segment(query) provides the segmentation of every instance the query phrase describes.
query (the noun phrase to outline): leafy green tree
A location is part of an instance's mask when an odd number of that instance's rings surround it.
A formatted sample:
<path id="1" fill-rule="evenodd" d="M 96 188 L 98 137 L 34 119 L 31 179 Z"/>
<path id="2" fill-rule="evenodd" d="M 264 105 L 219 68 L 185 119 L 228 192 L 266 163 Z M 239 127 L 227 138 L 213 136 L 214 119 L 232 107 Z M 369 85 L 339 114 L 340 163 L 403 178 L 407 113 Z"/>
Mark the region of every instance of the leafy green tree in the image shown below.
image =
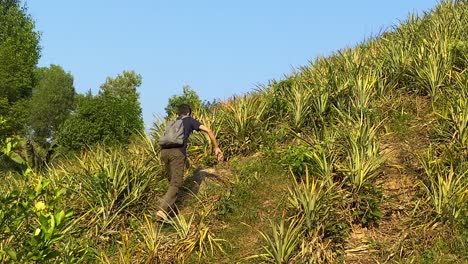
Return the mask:
<path id="1" fill-rule="evenodd" d="M 19 4 L 14 1 L 0 1 L 0 97 L 7 98 L 10 103 L 13 103 L 20 99 L 30 95 L 33 84 L 33 72 L 39 58 L 39 34 L 34 31 L 34 23 L 31 17 L 26 14 L 27 9 L 19 7 Z"/>
<path id="2" fill-rule="evenodd" d="M 99 94 L 106 97 L 114 97 L 125 98 L 131 100 L 138 99 L 139 93 L 138 95 L 137 88 L 142 84 L 142 77 L 134 71 L 123 71 L 123 73 L 115 78 L 108 77 L 105 83 L 101 85 L 100 89 Z"/>
<path id="3" fill-rule="evenodd" d="M 126 143 L 132 135 L 143 130 L 142 112 L 137 91 L 137 87 L 141 85 L 141 76 L 132 71 L 127 72 L 125 70 L 122 75 L 119 75 L 115 78 L 107 78 L 106 82 L 102 85 L 98 95 L 94 96 L 90 93 L 78 96 L 76 110 L 63 124 L 57 137 L 57 142 L 66 147 L 72 149 L 80 149 L 98 143 L 110 144 L 121 143 Z"/>
<path id="4" fill-rule="evenodd" d="M 177 113 L 177 109 L 180 104 L 188 104 L 191 106 L 192 110 L 196 111 L 202 108 L 202 103 L 198 95 L 197 94 L 190 86 L 187 85 L 183 87 L 183 93 L 180 95 L 174 95 L 168 99 L 168 104 L 165 109 L 166 113 L 168 117 L 172 115 Z"/>
<path id="5" fill-rule="evenodd" d="M 17 103 L 29 98 L 34 84 L 34 70 L 37 64 L 40 54 L 39 39 L 39 33 L 34 31 L 34 23 L 31 17 L 27 14 L 27 10 L 19 6 L 19 1 L 9 0 L 2 0 L 0 3 L 0 115 L 5 117 L 10 123 L 11 131 L 17 131 L 21 129 L 22 123 L 14 122 L 18 120 L 18 115 L 23 113 L 14 111 L 22 109 L 19 107 L 12 107 Z"/>
<path id="6" fill-rule="evenodd" d="M 0 5 L 2 5 L 6 7 L 19 6 L 20 2 L 21 1 L 15 0 L 0 0 Z"/>
<path id="7" fill-rule="evenodd" d="M 142 77 L 134 71 L 123 71 L 123 73 L 118 75 L 116 78 L 107 78 L 105 83 L 100 87 L 99 96 L 102 98 L 105 105 L 109 111 L 108 116 L 114 120 L 114 125 L 120 126 L 113 132 L 118 132 L 120 142 L 127 140 L 130 135 L 137 131 L 142 131 L 144 127 L 142 116 L 142 111 L 139 99 L 139 94 L 136 89 L 142 84 Z"/>
<path id="8" fill-rule="evenodd" d="M 73 107 L 74 103 L 75 89 L 73 85 L 73 76 L 69 73 L 65 72 L 61 66 L 51 64 L 49 68 L 40 68 L 36 70 L 37 86 L 33 89 L 33 93 L 29 107 L 29 124 L 34 140 L 41 145 L 45 145 L 46 139 L 53 138 L 59 127 L 68 117 Z"/>

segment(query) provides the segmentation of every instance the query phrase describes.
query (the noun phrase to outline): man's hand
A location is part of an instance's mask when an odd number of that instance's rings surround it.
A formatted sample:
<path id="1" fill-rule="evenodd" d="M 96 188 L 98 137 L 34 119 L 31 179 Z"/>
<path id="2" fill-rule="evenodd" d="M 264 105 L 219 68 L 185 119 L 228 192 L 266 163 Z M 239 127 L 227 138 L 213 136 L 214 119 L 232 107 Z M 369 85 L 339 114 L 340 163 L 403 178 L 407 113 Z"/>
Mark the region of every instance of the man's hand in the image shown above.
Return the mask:
<path id="1" fill-rule="evenodd" d="M 202 131 L 206 132 L 208 135 L 212 143 L 213 148 L 214 146 L 214 151 L 218 161 L 220 162 L 223 161 L 223 156 L 222 152 L 218 146 L 216 139 L 212 131 L 207 127 L 203 125 L 200 125 L 199 128 Z"/>
<path id="2" fill-rule="evenodd" d="M 223 161 L 223 156 L 222 152 L 219 147 L 217 148 L 215 148 L 215 154 L 217 158 L 217 159 L 219 162 Z"/>

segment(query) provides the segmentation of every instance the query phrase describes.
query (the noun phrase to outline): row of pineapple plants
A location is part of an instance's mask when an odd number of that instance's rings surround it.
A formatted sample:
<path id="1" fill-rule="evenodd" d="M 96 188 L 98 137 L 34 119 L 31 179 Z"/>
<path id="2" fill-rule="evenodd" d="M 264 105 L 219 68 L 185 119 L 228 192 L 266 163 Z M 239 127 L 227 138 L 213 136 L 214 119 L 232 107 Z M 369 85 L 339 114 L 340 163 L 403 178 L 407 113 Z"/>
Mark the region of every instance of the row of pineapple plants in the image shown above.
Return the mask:
<path id="1" fill-rule="evenodd" d="M 420 158 L 422 170 L 419 183 L 427 198 L 428 211 L 434 216 L 427 224 L 435 222 L 448 224 L 449 229 L 457 228 L 454 224 L 462 224 L 460 238 L 466 234 L 468 191 L 466 140 L 467 110 L 466 106 L 467 76 L 467 31 L 466 26 L 467 4 L 461 1 L 455 2 L 444 2 L 431 13 L 426 14 L 421 18 L 410 16 L 409 21 L 390 33 L 386 33 L 351 50 L 344 50 L 324 60 L 318 59 L 313 65 L 304 68 L 289 80 L 290 85 L 273 85 L 271 95 L 278 95 L 286 109 L 285 114 L 293 133 L 308 131 L 305 147 L 290 147 L 286 152 L 285 164 L 296 168 L 296 173 L 305 174 L 300 186 L 295 183 L 290 195 L 292 211 L 286 223 L 274 224 L 270 237 L 263 233 L 267 243 L 262 254 L 255 255 L 267 262 L 278 263 L 298 262 L 321 263 L 335 262 L 340 253 L 331 249 L 327 254 L 320 251 L 321 246 L 312 246 L 312 252 L 307 252 L 307 238 L 314 241 L 334 238 L 331 232 L 322 231 L 318 237 L 310 237 L 312 217 L 319 217 L 323 222 L 315 221 L 312 231 L 323 229 L 337 230 L 329 225 L 335 222 L 328 217 L 333 210 L 338 210 L 341 221 L 366 225 L 373 221 L 378 222 L 380 217 L 379 204 L 381 196 L 379 190 L 372 185 L 385 161 L 385 155 L 379 147 L 379 138 L 382 134 L 381 124 L 386 121 L 385 110 L 379 108 L 379 103 L 390 98 L 398 92 L 427 97 L 431 100 L 434 124 L 430 127 L 433 138 L 426 155 Z M 312 169 L 301 168 L 306 162 Z M 298 123 L 314 124 L 309 128 Z M 298 81 L 303 82 L 302 89 L 298 89 Z M 466 250 L 466 239 L 460 245 Z M 345 219 L 349 212 L 353 212 L 349 219 Z"/>

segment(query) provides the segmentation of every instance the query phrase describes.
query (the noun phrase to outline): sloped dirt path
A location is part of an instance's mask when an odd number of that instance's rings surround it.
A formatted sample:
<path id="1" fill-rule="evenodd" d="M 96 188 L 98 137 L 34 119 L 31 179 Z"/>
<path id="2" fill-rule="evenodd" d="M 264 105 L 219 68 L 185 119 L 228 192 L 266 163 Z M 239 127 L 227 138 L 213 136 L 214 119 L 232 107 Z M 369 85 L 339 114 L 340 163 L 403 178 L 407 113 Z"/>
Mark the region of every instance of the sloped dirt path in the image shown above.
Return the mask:
<path id="1" fill-rule="evenodd" d="M 260 165 L 261 158 L 257 157 L 247 158 L 234 168 L 228 165 L 198 170 L 188 177 L 184 185 L 187 189 L 183 198 L 184 202 L 181 206 L 181 213 L 187 213 L 195 209 L 188 205 L 198 199 L 193 197 L 195 193 L 202 198 L 205 205 L 224 204 L 233 206 L 225 217 L 220 217 L 210 223 L 210 230 L 218 237 L 226 240 L 230 244 L 225 247 L 226 255 L 219 255 L 206 259 L 207 263 L 258 263 L 258 260 L 246 259 L 253 255 L 258 254 L 264 242 L 259 232 L 270 230 L 270 220 L 275 220 L 281 213 L 277 208 L 287 193 L 289 182 L 289 177 L 273 167 Z"/>
<path id="2" fill-rule="evenodd" d="M 390 263 L 394 257 L 404 257 L 412 252 L 406 252 L 412 236 L 411 221 L 418 202 L 415 196 L 417 189 L 418 178 L 415 168 L 419 167 L 418 159 L 416 154 L 420 154 L 428 147 L 429 143 L 426 126 L 427 122 L 427 117 L 420 115 L 410 122 L 404 136 L 392 134 L 385 136 L 381 143 L 382 152 L 387 153 L 388 157 L 381 176 L 374 184 L 382 188 L 383 198 L 381 205 L 382 218 L 376 227 L 365 228 L 358 226 L 353 226 L 350 236 L 345 247 L 345 263 Z"/>

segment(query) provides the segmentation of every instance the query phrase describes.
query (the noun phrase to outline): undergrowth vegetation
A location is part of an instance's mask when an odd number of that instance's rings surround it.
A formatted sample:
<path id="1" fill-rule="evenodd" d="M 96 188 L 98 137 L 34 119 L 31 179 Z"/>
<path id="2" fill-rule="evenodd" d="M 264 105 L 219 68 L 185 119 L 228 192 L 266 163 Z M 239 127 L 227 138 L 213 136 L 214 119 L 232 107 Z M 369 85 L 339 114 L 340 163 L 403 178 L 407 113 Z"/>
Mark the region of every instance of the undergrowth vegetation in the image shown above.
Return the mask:
<path id="1" fill-rule="evenodd" d="M 158 198 L 164 194 L 167 184 L 155 141 L 164 130 L 165 119 L 156 119 L 150 135 L 137 135 L 125 146 L 93 146 L 86 150 L 57 157 L 42 170 L 34 170 L 25 157 L 20 138 L 0 138 L 2 172 L 0 214 L 0 262 L 5 263 L 285 263 L 352 263 L 353 252 L 364 251 L 361 260 L 396 263 L 460 263 L 468 260 L 468 74 L 468 5 L 466 1 L 442 1 L 437 7 L 419 17 L 413 15 L 391 30 L 351 48 L 340 50 L 328 57 L 320 57 L 281 80 L 272 82 L 250 93 L 199 109 L 193 115 L 213 130 L 226 157 L 226 163 L 218 165 L 211 152 L 210 140 L 202 133 L 193 135 L 188 150 L 191 167 L 188 171 L 184 193 L 178 202 L 179 212 L 164 223 L 155 222 Z M 387 226 L 395 216 L 394 229 L 405 230 L 405 235 L 395 240 L 366 242 L 365 247 L 352 248 L 349 243 L 356 229 L 375 230 Z M 385 183 L 392 178 L 401 178 L 400 188 L 412 189 L 409 201 L 393 197 Z M 403 145 L 412 151 L 403 157 L 396 154 Z M 0 133 L 6 123 L 0 118 Z M 415 180 L 403 187 L 406 178 Z"/>

